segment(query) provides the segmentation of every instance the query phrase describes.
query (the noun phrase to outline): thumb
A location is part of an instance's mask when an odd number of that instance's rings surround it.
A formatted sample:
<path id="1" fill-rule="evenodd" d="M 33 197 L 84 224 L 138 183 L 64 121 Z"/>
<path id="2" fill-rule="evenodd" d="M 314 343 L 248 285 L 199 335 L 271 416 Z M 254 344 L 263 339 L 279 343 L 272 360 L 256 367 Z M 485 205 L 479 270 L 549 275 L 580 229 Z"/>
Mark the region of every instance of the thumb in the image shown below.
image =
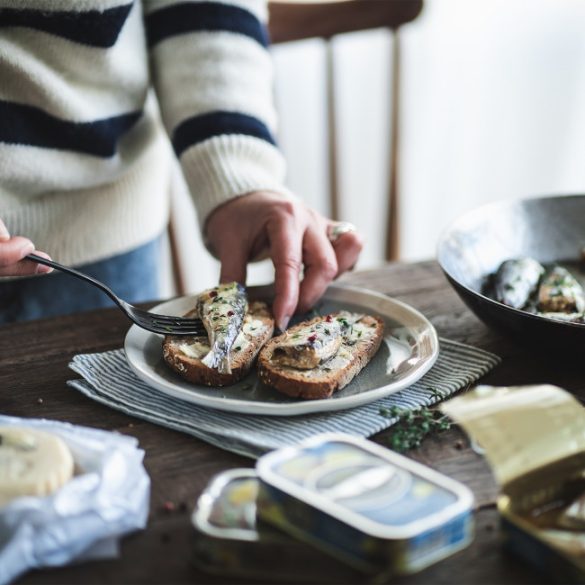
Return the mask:
<path id="1" fill-rule="evenodd" d="M 246 284 L 248 252 L 242 245 L 235 244 L 232 246 L 227 246 L 223 248 L 219 254 L 219 259 L 221 263 L 220 278 L 221 283 L 237 281 L 241 284 Z"/>
<path id="2" fill-rule="evenodd" d="M 6 241 L 10 240 L 10 235 L 3 221 L 0 218 L 0 241 Z"/>

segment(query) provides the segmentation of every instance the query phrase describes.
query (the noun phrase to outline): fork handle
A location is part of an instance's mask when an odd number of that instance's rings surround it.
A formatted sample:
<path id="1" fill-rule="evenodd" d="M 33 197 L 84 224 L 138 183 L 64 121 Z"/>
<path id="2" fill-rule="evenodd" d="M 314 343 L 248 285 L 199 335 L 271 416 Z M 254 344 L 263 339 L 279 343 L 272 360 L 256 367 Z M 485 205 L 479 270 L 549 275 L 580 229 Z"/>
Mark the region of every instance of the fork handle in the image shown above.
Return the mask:
<path id="1" fill-rule="evenodd" d="M 109 296 L 116 304 L 120 305 L 120 299 L 115 295 L 111 289 L 101 282 L 92 277 L 67 266 L 60 264 L 59 263 L 31 253 L 25 257 L 27 259 L 36 263 L 45 265 L 66 273 L 85 281 L 99 288 Z"/>

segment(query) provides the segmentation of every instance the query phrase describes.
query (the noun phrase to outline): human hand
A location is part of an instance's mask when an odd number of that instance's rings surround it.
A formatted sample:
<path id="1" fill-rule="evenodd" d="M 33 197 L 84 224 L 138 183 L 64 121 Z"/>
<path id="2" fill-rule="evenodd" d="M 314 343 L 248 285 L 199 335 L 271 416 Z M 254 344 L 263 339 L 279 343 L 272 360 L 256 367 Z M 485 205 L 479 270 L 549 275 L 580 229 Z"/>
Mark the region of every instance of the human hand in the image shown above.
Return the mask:
<path id="1" fill-rule="evenodd" d="M 212 211 L 206 225 L 207 240 L 211 249 L 221 262 L 220 282 L 237 281 L 245 284 L 247 263 L 262 256 L 265 250 L 275 266 L 275 298 L 273 310 L 277 325 L 283 331 L 295 311 L 305 312 L 316 303 L 332 280 L 355 265 L 363 245 L 361 237 L 354 231 L 342 234 L 333 243 L 328 237 L 328 230 L 334 222 L 324 217 L 299 201 L 285 199 L 274 193 L 261 191 L 236 198 Z M 304 267 L 303 281 L 299 278 Z"/>
<path id="2" fill-rule="evenodd" d="M 26 238 L 19 236 L 15 236 L 11 237 L 4 223 L 0 220 L 0 276 L 20 276 L 52 272 L 52 268 L 29 261 L 24 259 L 25 256 L 33 252 L 48 259 L 50 258 L 45 252 L 35 251 L 35 245 Z"/>

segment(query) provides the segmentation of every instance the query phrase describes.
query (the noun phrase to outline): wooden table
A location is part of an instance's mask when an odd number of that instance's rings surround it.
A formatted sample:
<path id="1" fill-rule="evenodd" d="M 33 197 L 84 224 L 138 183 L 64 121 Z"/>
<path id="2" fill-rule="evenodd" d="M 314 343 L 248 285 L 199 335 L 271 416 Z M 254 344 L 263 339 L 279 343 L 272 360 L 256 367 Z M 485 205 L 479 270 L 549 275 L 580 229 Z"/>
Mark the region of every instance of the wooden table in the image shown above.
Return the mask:
<path id="1" fill-rule="evenodd" d="M 205 575 L 190 564 L 191 528 L 189 514 L 199 494 L 213 475 L 228 468 L 253 466 L 252 461 L 221 450 L 186 435 L 159 427 L 102 406 L 65 385 L 75 375 L 66 367 L 73 355 L 83 352 L 97 352 L 121 347 L 129 323 L 118 310 L 102 310 L 91 313 L 0 327 L 0 413 L 23 417 L 43 417 L 120 432 L 136 437 L 146 452 L 145 464 L 152 481 L 151 511 L 147 530 L 124 538 L 120 559 L 86 563 L 70 567 L 31 572 L 17 582 L 22 584 L 45 583 L 239 583 L 237 579 Z M 515 343 L 491 331 L 470 313 L 449 286 L 434 261 L 415 264 L 391 264 L 375 270 L 353 274 L 346 278 L 347 282 L 380 291 L 406 302 L 423 312 L 433 323 L 441 336 L 471 344 L 495 352 L 503 358 L 503 363 L 485 378 L 483 382 L 503 385 L 549 382 L 565 387 L 581 397 L 585 397 L 585 381 L 580 360 L 539 357 L 524 351 Z M 469 448 L 468 441 L 457 428 L 426 439 L 421 448 L 410 454 L 413 458 L 463 482 L 474 491 L 477 503 L 475 540 L 469 548 L 417 575 L 396 580 L 401 583 L 502 583 L 547 583 L 546 578 L 509 555 L 501 547 L 495 503 L 497 488 L 485 461 Z M 178 505 L 174 512 L 166 512 L 164 504 L 167 500 Z M 384 443 L 385 433 L 380 433 L 374 440 Z"/>

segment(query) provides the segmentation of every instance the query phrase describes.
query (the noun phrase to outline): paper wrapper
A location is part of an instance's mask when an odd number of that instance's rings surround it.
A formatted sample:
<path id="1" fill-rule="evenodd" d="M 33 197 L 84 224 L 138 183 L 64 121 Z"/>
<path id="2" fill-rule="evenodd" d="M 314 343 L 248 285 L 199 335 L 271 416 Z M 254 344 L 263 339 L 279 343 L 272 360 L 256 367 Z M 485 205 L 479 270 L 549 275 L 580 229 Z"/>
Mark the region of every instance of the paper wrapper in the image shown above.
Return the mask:
<path id="1" fill-rule="evenodd" d="M 60 437 L 71 450 L 75 462 L 76 474 L 70 481 L 54 493 L 45 497 L 24 497 L 16 499 L 0 509 L 0 584 L 7 583 L 29 569 L 63 565 L 74 561 L 113 557 L 118 555 L 118 538 L 125 534 L 145 527 L 149 508 L 150 480 L 142 464 L 144 452 L 137 447 L 137 440 L 124 435 L 42 419 L 28 419 L 0 416 L 0 425 L 26 427 L 49 432 Z"/>

